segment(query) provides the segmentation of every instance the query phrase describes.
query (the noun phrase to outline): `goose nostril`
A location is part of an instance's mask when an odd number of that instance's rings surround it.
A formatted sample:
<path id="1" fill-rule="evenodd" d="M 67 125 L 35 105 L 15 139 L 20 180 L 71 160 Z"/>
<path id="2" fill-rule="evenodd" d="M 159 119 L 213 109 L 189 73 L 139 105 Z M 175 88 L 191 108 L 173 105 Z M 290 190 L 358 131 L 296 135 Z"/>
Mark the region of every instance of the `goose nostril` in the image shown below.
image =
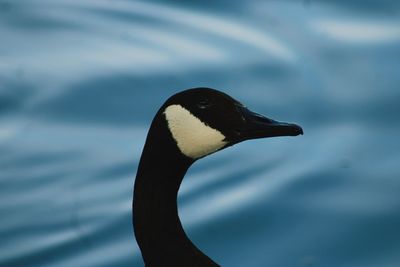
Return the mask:
<path id="1" fill-rule="evenodd" d="M 235 136 L 236 134 L 239 138 L 242 134 L 239 130 L 234 130 Z"/>

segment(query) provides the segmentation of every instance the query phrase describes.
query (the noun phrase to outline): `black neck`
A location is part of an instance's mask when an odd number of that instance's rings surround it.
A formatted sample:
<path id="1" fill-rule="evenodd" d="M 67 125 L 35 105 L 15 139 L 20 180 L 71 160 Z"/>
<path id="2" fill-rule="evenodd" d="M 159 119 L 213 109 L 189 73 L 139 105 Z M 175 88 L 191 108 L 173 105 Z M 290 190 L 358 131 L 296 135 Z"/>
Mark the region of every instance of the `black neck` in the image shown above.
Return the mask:
<path id="1" fill-rule="evenodd" d="M 139 165 L 134 188 L 133 211 L 133 222 L 136 239 L 141 250 L 146 267 L 184 267 L 192 266 L 211 267 L 220 266 L 214 262 L 193 245 L 186 235 L 179 220 L 177 206 L 177 196 L 180 185 L 185 174 L 190 166 L 194 161 L 186 157 L 180 152 L 171 137 L 165 123 L 161 120 L 155 120 L 149 132 Z"/>

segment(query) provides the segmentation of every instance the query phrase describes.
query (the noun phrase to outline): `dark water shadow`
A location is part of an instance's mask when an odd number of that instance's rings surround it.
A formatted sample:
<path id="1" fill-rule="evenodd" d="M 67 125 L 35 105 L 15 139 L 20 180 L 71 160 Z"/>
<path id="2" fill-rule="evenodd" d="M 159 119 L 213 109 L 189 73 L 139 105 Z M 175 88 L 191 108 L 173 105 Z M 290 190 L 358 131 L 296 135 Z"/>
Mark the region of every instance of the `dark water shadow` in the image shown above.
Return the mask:
<path id="1" fill-rule="evenodd" d="M 36 90 L 33 86 L 28 83 L 23 81 L 22 73 L 21 69 L 15 71 L 15 77 L 9 78 L 10 77 L 5 77 L 0 74 L 0 117 L 3 116 L 17 113 L 22 110 L 25 106 L 28 100 L 34 95 Z"/>
<path id="2" fill-rule="evenodd" d="M 83 156 L 81 152 L 75 151 L 68 151 L 66 152 L 62 152 L 58 153 L 52 152 L 45 152 L 29 153 L 14 157 L 8 157 L 4 159 L 0 160 L 0 168 L 4 171 L 8 170 L 17 169 L 27 170 L 34 167 L 46 166 L 56 164 L 61 162 L 65 162 L 75 160 L 79 160 Z"/>
<path id="3" fill-rule="evenodd" d="M 80 25 L 77 21 L 64 19 L 60 16 L 45 16 L 39 12 L 32 12 L 32 9 L 38 9 L 39 5 L 36 6 L 32 1 L 31 3 L 27 2 L 24 3 L 16 1 L 6 1 L 2 0 L 0 3 L 0 22 L 8 27 L 18 29 L 22 29 L 30 31 L 42 31 L 71 30 L 75 30 L 80 29 L 81 31 L 83 25 Z M 50 9 L 55 6 L 48 5 L 47 8 Z M 58 13 L 58 10 L 53 11 Z"/>

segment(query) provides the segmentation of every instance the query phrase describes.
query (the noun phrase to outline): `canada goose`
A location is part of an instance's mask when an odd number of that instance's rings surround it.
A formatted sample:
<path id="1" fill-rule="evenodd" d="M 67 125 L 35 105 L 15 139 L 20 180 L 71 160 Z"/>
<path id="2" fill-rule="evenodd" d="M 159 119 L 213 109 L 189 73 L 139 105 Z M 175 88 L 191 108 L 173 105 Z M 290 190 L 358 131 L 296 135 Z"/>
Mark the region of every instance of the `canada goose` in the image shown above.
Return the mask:
<path id="1" fill-rule="evenodd" d="M 140 161 L 135 182 L 133 202 L 133 223 L 135 235 L 143 257 L 146 267 L 207 267 L 220 266 L 204 254 L 190 241 L 183 229 L 178 215 L 177 202 L 177 196 L 180 185 L 188 168 L 197 160 L 212 153 L 246 140 L 259 138 L 279 136 L 296 136 L 303 133 L 302 128 L 298 125 L 274 121 L 251 111 L 239 102 L 226 94 L 210 88 L 194 88 L 175 94 L 164 103 L 155 116 L 149 130 Z"/>

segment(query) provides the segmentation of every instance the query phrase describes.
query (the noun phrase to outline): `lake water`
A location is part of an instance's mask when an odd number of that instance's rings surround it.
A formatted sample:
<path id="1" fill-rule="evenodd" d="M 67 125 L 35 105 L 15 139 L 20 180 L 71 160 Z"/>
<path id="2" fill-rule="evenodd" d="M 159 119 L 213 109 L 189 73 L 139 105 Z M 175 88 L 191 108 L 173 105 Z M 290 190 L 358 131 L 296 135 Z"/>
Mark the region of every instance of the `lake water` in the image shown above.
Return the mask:
<path id="1" fill-rule="evenodd" d="M 275 119 L 297 123 L 303 126 L 304 136 L 249 141 L 210 156 L 196 163 L 185 177 L 179 196 L 179 211 L 185 230 L 196 245 L 222 266 L 283 267 L 400 267 L 400 119 L 400 1 L 207 1 L 94 1 L 62 0 L 12 1 L 0 0 L 0 266 L 46 266 L 53 267 L 144 266 L 132 232 L 131 217 L 132 188 L 140 155 L 151 119 L 164 100 L 172 94 L 187 88 L 205 86 L 222 90 L 244 103 L 251 109 Z"/>

